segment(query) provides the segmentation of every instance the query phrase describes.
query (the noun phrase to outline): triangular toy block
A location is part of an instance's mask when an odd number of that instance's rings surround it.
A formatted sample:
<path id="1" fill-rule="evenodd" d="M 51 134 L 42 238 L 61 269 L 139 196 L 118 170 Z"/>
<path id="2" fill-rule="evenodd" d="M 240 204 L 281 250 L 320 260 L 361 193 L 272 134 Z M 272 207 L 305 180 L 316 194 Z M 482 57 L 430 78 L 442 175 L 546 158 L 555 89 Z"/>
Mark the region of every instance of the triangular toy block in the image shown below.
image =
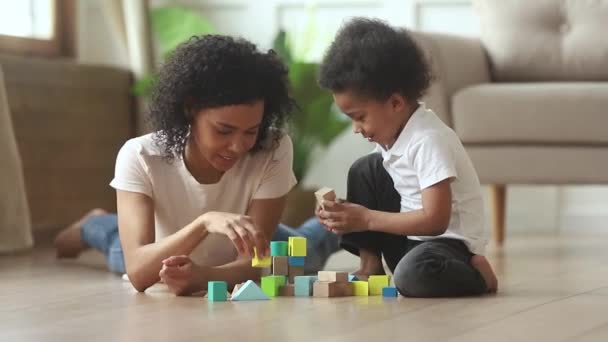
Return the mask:
<path id="1" fill-rule="evenodd" d="M 288 240 L 288 248 L 289 256 L 304 257 L 306 256 L 307 244 L 306 238 L 302 237 L 289 237 Z"/>
<path id="2" fill-rule="evenodd" d="M 232 297 L 232 301 L 245 301 L 264 300 L 268 300 L 270 299 L 262 290 L 256 283 L 251 280 L 246 281 Z"/>

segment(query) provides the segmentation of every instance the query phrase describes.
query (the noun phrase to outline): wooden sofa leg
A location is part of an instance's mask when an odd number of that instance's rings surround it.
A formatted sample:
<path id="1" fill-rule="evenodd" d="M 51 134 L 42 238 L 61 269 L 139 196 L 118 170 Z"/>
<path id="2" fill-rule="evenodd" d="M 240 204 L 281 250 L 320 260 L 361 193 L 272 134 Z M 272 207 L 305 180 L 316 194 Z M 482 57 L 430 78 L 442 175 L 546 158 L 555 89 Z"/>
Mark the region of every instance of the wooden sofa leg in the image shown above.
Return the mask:
<path id="1" fill-rule="evenodd" d="M 491 193 L 493 209 L 494 242 L 499 246 L 503 246 L 505 235 L 505 220 L 506 198 L 506 185 L 491 185 Z"/>

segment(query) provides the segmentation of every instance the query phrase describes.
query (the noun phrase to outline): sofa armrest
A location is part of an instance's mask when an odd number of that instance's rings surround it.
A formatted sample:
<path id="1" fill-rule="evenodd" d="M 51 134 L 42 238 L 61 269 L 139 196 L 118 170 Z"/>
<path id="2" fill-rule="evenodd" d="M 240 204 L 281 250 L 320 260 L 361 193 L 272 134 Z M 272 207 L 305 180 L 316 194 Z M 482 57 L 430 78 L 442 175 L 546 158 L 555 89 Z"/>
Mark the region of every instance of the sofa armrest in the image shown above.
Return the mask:
<path id="1" fill-rule="evenodd" d="M 491 82 L 489 63 L 484 49 L 481 42 L 478 38 L 472 38 L 436 33 L 412 32 L 413 36 L 419 45 L 425 52 L 431 63 L 434 80 L 424 99 L 428 106 L 447 124 L 452 126 L 451 101 L 452 95 L 459 90 L 472 85 Z"/>

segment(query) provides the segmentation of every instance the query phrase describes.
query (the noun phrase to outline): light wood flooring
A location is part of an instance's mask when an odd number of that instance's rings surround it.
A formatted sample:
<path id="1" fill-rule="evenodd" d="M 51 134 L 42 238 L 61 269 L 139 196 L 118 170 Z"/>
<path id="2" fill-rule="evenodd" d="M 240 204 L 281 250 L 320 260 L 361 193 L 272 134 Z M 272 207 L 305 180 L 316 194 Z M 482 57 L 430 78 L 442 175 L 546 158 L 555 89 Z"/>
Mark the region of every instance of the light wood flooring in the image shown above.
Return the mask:
<path id="1" fill-rule="evenodd" d="M 173 297 L 160 283 L 143 294 L 136 293 L 126 281 L 105 271 L 99 256 L 91 252 L 76 261 L 56 261 L 50 249 L 38 249 L 33 253 L 17 256 L 0 256 L 0 341 L 240 341 L 504 341 L 608 341 L 608 228 L 605 233 L 600 232 L 578 235 L 574 232 L 557 234 L 550 233 L 533 235 L 510 234 L 504 249 L 491 248 L 489 256 L 498 273 L 500 284 L 499 294 L 475 298 L 416 299 L 407 298 L 384 299 L 380 297 L 316 298 L 282 298 L 261 302 L 209 303 L 200 297 Z M 332 258 L 326 268 L 336 270 L 350 267 L 357 261 L 342 252 Z"/>

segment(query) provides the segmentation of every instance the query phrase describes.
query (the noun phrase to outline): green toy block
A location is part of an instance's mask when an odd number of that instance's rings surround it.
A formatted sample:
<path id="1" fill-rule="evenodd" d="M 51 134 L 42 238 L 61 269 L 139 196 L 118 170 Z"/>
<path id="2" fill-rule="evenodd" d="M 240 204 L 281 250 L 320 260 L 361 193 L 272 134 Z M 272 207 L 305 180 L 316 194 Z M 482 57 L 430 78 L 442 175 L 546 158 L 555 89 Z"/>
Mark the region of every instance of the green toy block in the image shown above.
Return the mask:
<path id="1" fill-rule="evenodd" d="M 364 281 L 351 281 L 352 286 L 353 290 L 353 295 L 356 296 L 368 296 L 369 294 L 369 286 L 368 282 Z"/>
<path id="2" fill-rule="evenodd" d="M 208 301 L 214 302 L 227 301 L 227 283 L 223 281 L 208 281 Z"/>
<path id="3" fill-rule="evenodd" d="M 306 241 L 307 243 L 306 238 L 302 237 L 289 237 L 288 240 L 288 248 L 289 256 L 301 257 L 305 257 L 306 255 L 306 248 L 307 246 Z"/>
<path id="4" fill-rule="evenodd" d="M 252 266 L 255 267 L 270 267 L 271 265 L 271 257 L 259 258 L 258 258 L 256 249 L 254 246 L 254 256 L 252 260 Z"/>
<path id="5" fill-rule="evenodd" d="M 288 242 L 286 241 L 271 241 L 270 245 L 271 251 L 271 256 L 288 256 Z"/>
<path id="6" fill-rule="evenodd" d="M 371 275 L 373 276 L 369 276 L 368 280 L 369 286 L 369 295 L 374 296 L 378 296 L 382 295 L 382 290 L 384 287 L 388 287 L 390 283 L 390 276 L 388 275 Z"/>
<path id="7" fill-rule="evenodd" d="M 287 281 L 285 276 L 271 276 L 261 277 L 261 287 L 265 294 L 270 297 L 274 297 L 279 295 L 279 291 L 280 287 L 286 285 Z"/>

